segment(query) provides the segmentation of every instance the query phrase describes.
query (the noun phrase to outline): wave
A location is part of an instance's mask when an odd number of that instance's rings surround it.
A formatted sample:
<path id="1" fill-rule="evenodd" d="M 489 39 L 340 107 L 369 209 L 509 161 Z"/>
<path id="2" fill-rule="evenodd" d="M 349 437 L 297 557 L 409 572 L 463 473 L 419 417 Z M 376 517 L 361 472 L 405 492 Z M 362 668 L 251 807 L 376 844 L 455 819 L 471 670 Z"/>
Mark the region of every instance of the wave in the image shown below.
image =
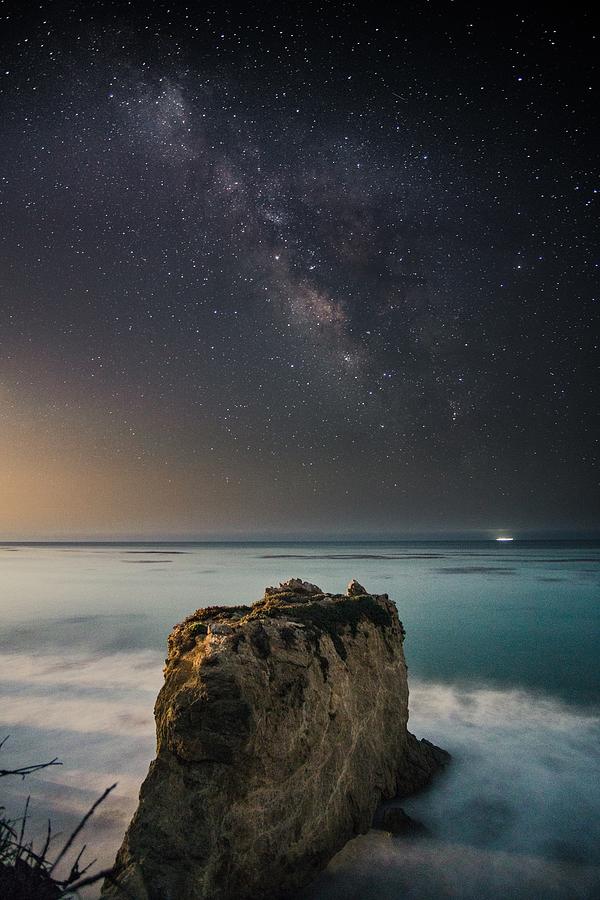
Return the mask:
<path id="1" fill-rule="evenodd" d="M 404 810 L 427 826 L 429 837 L 406 840 L 376 830 L 349 843 L 303 896 L 303 900 L 362 900 L 366 898 L 432 900 L 451 897 L 466 900 L 541 900 L 591 900 L 600 896 L 600 762 L 598 751 L 600 717 L 589 710 L 575 708 L 549 697 L 517 689 L 508 690 L 412 681 L 410 730 L 450 750 L 454 757 L 451 767 L 429 790 L 402 803 Z"/>
<path id="2" fill-rule="evenodd" d="M 380 900 L 458 898 L 465 900 L 585 900 L 600 896 L 600 761 L 597 753 L 600 718 L 595 712 L 524 690 L 411 680 L 409 729 L 451 751 L 453 765 L 429 790 L 402 803 L 406 811 L 429 828 L 427 838 L 405 840 L 375 830 L 349 843 L 303 896 L 305 900 Z M 33 762 L 59 755 L 65 765 L 28 778 L 26 786 L 5 779 L 5 802 L 11 813 L 19 814 L 25 792 L 32 794 L 32 827 L 42 834 L 49 814 L 58 829 L 69 830 L 104 787 L 117 780 L 120 786 L 86 828 L 86 839 L 102 867 L 111 864 L 137 800 L 137 792 L 154 752 L 153 701 L 161 682 L 161 658 L 155 651 L 134 651 L 109 654 L 79 654 L 65 659 L 60 653 L 0 653 L 0 670 L 7 675 L 0 717 L 2 733 L 13 736 L 3 752 L 4 764 Z"/>

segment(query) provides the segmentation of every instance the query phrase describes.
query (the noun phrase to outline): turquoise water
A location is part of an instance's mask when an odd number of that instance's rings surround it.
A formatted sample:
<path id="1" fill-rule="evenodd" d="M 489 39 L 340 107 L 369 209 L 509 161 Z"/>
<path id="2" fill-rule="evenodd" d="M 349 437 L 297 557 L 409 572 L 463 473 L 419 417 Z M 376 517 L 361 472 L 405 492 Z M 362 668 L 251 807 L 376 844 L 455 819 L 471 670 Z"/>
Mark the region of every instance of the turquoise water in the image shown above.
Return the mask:
<path id="1" fill-rule="evenodd" d="M 160 683 L 166 636 L 172 625 L 198 606 L 245 602 L 260 598 L 265 586 L 296 576 L 340 592 L 353 576 L 373 592 L 386 592 L 396 601 L 407 632 L 405 649 L 409 666 L 412 730 L 449 748 L 456 758 L 452 770 L 429 791 L 404 806 L 430 828 L 430 838 L 411 843 L 374 832 L 349 844 L 307 894 L 312 900 L 342 897 L 589 898 L 600 896 L 600 865 L 596 850 L 600 836 L 599 719 L 600 543 L 515 543 L 412 543 L 0 546 L 1 624 L 0 631 L 0 734 L 12 735 L 3 753 L 4 764 L 61 756 L 63 765 L 22 783 L 3 784 L 9 808 L 17 807 L 26 789 L 32 796 L 32 829 L 40 828 L 47 814 L 66 829 L 105 786 L 118 780 L 119 786 L 87 834 L 102 864 L 109 864 L 120 840 L 153 751 L 152 705 Z"/>

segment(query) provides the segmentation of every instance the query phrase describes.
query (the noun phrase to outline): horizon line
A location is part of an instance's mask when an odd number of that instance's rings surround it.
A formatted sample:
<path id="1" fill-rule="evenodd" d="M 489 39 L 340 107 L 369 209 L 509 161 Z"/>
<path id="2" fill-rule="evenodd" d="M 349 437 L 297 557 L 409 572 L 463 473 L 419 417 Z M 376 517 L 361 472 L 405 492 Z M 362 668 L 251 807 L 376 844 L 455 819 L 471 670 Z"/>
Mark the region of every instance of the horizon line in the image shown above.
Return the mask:
<path id="1" fill-rule="evenodd" d="M 213 537 L 209 538 L 145 537 L 85 538 L 0 539 L 0 546 L 43 546 L 78 545 L 159 544 L 169 545 L 254 544 L 304 544 L 323 543 L 334 544 L 357 543 L 449 543 L 463 541 L 477 543 L 507 543 L 514 544 L 533 541 L 539 542 L 566 541 L 600 541 L 600 533 L 588 532 L 553 532 L 539 533 L 534 532 L 520 536 L 512 534 L 510 541 L 503 541 L 501 536 L 470 535 L 463 533 L 443 536 L 435 535 L 424 535 L 406 537 L 388 536 L 368 536 L 326 537 L 328 536 L 275 538 L 263 537 Z"/>

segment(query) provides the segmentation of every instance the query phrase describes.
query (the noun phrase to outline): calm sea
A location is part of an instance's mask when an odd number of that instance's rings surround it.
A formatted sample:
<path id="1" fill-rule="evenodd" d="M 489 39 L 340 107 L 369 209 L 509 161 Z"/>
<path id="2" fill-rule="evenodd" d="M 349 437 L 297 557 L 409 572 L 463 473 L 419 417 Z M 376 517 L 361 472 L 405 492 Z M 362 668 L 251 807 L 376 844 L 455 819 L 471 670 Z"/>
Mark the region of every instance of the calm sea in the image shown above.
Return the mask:
<path id="1" fill-rule="evenodd" d="M 374 831 L 349 843 L 305 895 L 306 900 L 463 898 L 482 899 L 600 898 L 600 653 L 600 542 L 516 542 L 512 543 L 333 543 L 82 545 L 0 545 L 1 626 L 0 631 L 0 736 L 11 735 L 2 752 L 2 767 L 60 757 L 63 763 L 25 781 L 2 779 L 2 803 L 18 816 L 27 793 L 31 794 L 30 834 L 41 832 L 49 815 L 57 829 L 69 829 L 105 787 L 117 781 L 119 786 L 88 826 L 86 838 L 101 866 L 110 864 L 135 805 L 137 792 L 154 750 L 153 702 L 161 683 L 166 637 L 172 625 L 200 606 L 258 600 L 266 586 L 294 576 L 319 584 L 324 590 L 341 592 L 353 576 L 373 592 L 386 592 L 396 601 L 407 632 L 406 648 L 411 692 L 411 730 L 449 749 L 455 760 L 449 772 L 428 791 L 403 805 L 429 828 L 429 836 L 416 840 L 399 839 Z"/>

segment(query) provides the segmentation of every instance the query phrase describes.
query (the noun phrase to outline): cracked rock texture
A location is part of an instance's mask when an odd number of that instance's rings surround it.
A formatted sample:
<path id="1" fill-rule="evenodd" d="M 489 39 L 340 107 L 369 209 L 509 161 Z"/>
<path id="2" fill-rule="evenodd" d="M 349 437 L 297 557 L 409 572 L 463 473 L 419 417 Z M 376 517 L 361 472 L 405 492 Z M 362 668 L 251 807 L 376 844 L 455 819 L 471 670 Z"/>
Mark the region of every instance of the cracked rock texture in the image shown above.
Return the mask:
<path id="1" fill-rule="evenodd" d="M 446 753 L 408 733 L 408 684 L 403 648 L 404 631 L 394 603 L 385 595 L 371 595 L 355 581 L 350 584 L 346 595 L 327 595 L 315 585 L 295 579 L 266 591 L 264 599 L 250 606 L 202 608 L 172 630 L 164 682 L 156 703 L 157 753 L 140 793 L 140 801 L 117 857 L 117 880 L 135 900 L 274 900 L 290 896 L 308 883 L 350 838 L 369 829 L 379 801 L 421 788 L 448 758 Z M 115 898 L 124 896 L 114 884 L 105 883 L 102 896 Z"/>

